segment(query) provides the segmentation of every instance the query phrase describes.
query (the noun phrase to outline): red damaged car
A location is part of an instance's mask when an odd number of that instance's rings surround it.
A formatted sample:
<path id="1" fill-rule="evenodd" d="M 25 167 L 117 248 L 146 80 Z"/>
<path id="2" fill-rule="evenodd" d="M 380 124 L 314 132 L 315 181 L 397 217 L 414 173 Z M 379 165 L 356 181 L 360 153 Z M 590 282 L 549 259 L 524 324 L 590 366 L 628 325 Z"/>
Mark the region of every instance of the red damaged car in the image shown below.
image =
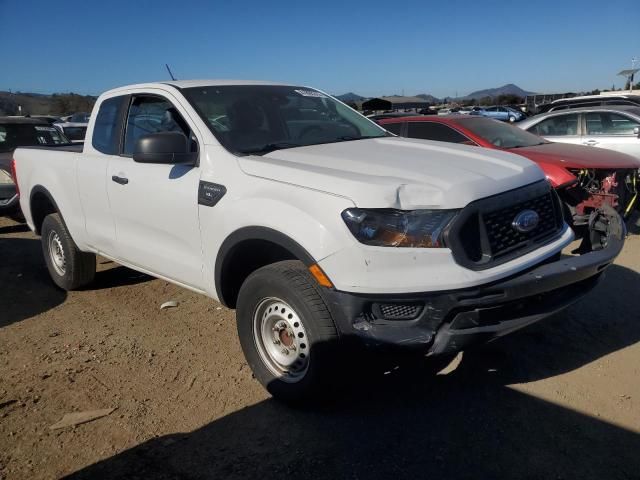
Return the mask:
<path id="1" fill-rule="evenodd" d="M 472 145 L 502 150 L 521 155 L 537 163 L 542 169 L 564 203 L 567 218 L 579 236 L 585 239 L 580 249 L 601 248 L 600 240 L 606 228 L 598 213 L 602 208 L 613 207 L 626 219 L 632 214 L 634 209 L 640 209 L 640 161 L 631 156 L 614 151 L 564 143 L 553 143 L 511 125 L 484 117 L 453 115 L 440 117 L 408 117 L 382 120 L 378 123 L 391 132 L 405 137 Z"/>

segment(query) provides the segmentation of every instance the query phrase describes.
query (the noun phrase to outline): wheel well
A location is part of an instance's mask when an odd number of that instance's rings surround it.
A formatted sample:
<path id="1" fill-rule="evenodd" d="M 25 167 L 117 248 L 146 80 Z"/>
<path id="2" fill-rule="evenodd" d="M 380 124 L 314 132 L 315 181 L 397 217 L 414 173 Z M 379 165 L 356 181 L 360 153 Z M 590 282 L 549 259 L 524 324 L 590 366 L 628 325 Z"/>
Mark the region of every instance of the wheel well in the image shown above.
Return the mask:
<path id="1" fill-rule="evenodd" d="M 218 294 L 221 302 L 229 308 L 235 308 L 240 288 L 248 276 L 256 270 L 264 266 L 281 261 L 299 259 L 290 250 L 275 242 L 263 239 L 248 239 L 235 244 L 226 254 L 222 260 L 217 277 Z"/>
<path id="2" fill-rule="evenodd" d="M 40 234 L 42 223 L 47 215 L 58 212 L 58 209 L 54 202 L 48 194 L 43 191 L 35 191 L 32 195 L 30 204 L 32 219 L 36 234 Z"/>

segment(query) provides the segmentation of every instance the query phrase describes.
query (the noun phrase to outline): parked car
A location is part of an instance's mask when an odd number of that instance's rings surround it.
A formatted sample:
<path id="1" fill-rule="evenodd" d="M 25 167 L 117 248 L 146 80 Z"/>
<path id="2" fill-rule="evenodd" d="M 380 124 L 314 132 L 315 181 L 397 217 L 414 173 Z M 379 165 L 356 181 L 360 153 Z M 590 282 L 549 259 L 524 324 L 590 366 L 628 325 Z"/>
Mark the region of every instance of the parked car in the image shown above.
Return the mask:
<path id="1" fill-rule="evenodd" d="M 579 96 L 568 98 L 559 99 L 545 105 L 539 106 L 539 113 L 543 113 L 560 110 L 580 108 L 588 108 L 602 106 L 619 106 L 623 105 L 635 107 L 640 107 L 640 96 L 631 94 L 617 94 L 615 95 L 597 95 Z"/>
<path id="2" fill-rule="evenodd" d="M 55 116 L 47 115 L 31 115 L 30 118 L 42 121 L 52 125 L 56 123 L 61 123 L 62 121 L 59 117 Z"/>
<path id="3" fill-rule="evenodd" d="M 0 117 L 0 216 L 19 216 L 18 192 L 12 174 L 11 165 L 12 155 L 15 149 L 22 146 L 56 145 L 69 144 L 69 142 L 58 130 L 41 120 L 25 117 Z"/>
<path id="4" fill-rule="evenodd" d="M 404 137 L 480 146 L 486 148 L 505 150 L 525 157 L 537 163 L 542 169 L 564 203 L 571 225 L 584 240 L 584 249 L 600 245 L 595 218 L 604 205 L 614 208 L 627 219 L 635 209 L 640 209 L 640 161 L 634 157 L 616 152 L 590 148 L 585 146 L 549 142 L 540 137 L 524 131 L 514 126 L 486 118 L 470 116 L 452 116 L 444 118 L 422 117 L 381 121 L 382 126 L 391 132 Z"/>
<path id="5" fill-rule="evenodd" d="M 73 143 L 80 143 L 84 142 L 86 134 L 88 124 L 84 123 L 68 122 L 64 122 L 62 123 L 55 123 L 54 126 L 66 137 Z"/>
<path id="6" fill-rule="evenodd" d="M 111 90 L 98 97 L 81 154 L 61 149 L 19 148 L 13 153 L 21 203 L 28 226 L 41 236 L 45 261 L 54 284 L 68 291 L 88 285 L 95 276 L 96 254 L 209 296 L 237 310 L 236 322 L 241 345 L 256 378 L 275 396 L 291 401 L 336 394 L 334 386 L 356 343 L 421 349 L 431 355 L 457 351 L 474 342 L 499 337 L 561 310 L 594 287 L 624 245 L 624 227 L 615 211 L 606 216 L 608 240 L 601 250 L 560 259 L 561 252 L 575 237 L 563 219 L 560 201 L 536 164 L 509 152 L 395 137 L 373 122 L 323 92 L 308 87 L 255 82 L 177 81 L 137 85 Z M 318 111 L 322 115 L 301 121 L 301 109 Z M 229 341 L 228 332 L 213 341 Z M 209 122 L 224 115 L 229 122 Z"/>
<path id="7" fill-rule="evenodd" d="M 75 123 L 88 123 L 90 118 L 90 114 L 85 112 L 81 112 L 71 115 L 66 121 L 66 122 Z"/>
<path id="8" fill-rule="evenodd" d="M 513 123 L 524 119 L 527 116 L 522 112 L 507 106 L 495 106 L 491 107 L 487 107 L 475 109 L 469 115 L 479 115 L 497 120 L 506 121 Z"/>
<path id="9" fill-rule="evenodd" d="M 393 118 L 399 118 L 411 116 L 418 116 L 418 114 L 409 112 L 395 112 L 391 113 L 373 114 L 366 117 L 373 121 L 377 122 L 384 119 Z"/>
<path id="10" fill-rule="evenodd" d="M 555 111 L 532 117 L 518 124 L 518 127 L 543 137 L 551 141 L 584 145 L 614 150 L 640 158 L 640 107 L 622 106 L 612 106 L 610 107 L 595 107 Z"/>

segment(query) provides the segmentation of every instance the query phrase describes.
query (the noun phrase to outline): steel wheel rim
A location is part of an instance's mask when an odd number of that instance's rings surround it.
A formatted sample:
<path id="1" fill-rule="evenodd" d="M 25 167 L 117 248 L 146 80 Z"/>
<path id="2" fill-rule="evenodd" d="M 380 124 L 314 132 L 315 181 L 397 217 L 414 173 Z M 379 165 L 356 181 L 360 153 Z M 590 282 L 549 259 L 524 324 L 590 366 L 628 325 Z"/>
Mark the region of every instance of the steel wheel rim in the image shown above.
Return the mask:
<path id="1" fill-rule="evenodd" d="M 57 274 L 61 276 L 64 276 L 66 272 L 66 258 L 62 244 L 59 236 L 57 232 L 51 231 L 48 236 L 48 248 L 50 260 L 53 267 Z"/>
<path id="2" fill-rule="evenodd" d="M 310 351 L 307 333 L 301 318 L 291 306 L 279 298 L 271 297 L 261 301 L 255 310 L 253 319 L 254 337 L 258 352 L 264 365 L 277 377 L 285 382 L 292 383 L 300 381 L 309 369 Z"/>

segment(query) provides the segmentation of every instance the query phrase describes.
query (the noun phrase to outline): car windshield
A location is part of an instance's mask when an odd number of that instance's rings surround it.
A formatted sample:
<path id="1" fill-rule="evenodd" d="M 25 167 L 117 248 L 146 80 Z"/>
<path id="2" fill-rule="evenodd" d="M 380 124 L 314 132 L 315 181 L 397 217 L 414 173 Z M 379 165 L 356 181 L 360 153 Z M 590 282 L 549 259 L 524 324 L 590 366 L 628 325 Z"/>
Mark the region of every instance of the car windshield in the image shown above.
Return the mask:
<path id="1" fill-rule="evenodd" d="M 241 154 L 265 154 L 274 150 L 334 142 L 349 141 L 388 136 L 386 131 L 350 108 L 320 92 L 306 87 L 259 85 L 230 85 L 198 87 L 183 89 L 184 94 L 205 121 L 218 140 L 230 151 Z"/>
<path id="2" fill-rule="evenodd" d="M 56 128 L 45 124 L 40 125 L 28 123 L 7 123 L 5 124 L 0 124 L 0 152 L 9 152 L 23 146 L 50 145 L 68 144 L 69 142 L 65 136 Z"/>
<path id="3" fill-rule="evenodd" d="M 492 119 L 473 117 L 475 118 L 465 118 L 458 120 L 461 126 L 499 148 L 517 148 L 528 147 L 548 143 L 542 138 L 511 125 Z"/>

